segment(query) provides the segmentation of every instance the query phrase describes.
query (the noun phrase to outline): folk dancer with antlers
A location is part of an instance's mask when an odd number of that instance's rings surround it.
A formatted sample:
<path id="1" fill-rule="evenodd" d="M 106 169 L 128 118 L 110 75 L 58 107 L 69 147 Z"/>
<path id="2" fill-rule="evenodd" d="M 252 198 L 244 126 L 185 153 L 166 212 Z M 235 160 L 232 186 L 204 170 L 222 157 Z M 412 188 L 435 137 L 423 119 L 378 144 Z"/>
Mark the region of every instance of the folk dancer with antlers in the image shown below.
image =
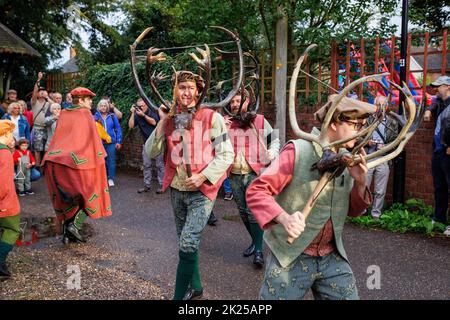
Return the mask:
<path id="1" fill-rule="evenodd" d="M 366 185 L 366 175 L 367 169 L 364 163 L 348 168 L 323 190 L 316 207 L 305 226 L 305 218 L 301 210 L 302 205 L 306 202 L 319 177 L 319 173 L 311 171 L 312 165 L 319 161 L 322 151 L 319 145 L 299 139 L 288 142 L 276 160 L 269 167 L 247 190 L 248 206 L 263 229 L 273 228 L 266 234 L 266 241 L 271 251 L 265 273 L 264 282 L 260 295 L 262 299 L 302 299 L 311 287 L 315 297 L 325 299 L 354 299 L 358 297 L 354 277 L 348 262 L 342 242 L 342 230 L 347 214 L 354 216 L 362 213 L 371 201 L 370 193 Z M 376 111 L 375 106 L 345 97 L 338 106 L 326 133 L 331 143 L 346 138 L 361 130 L 367 117 Z M 322 119 L 330 103 L 316 113 L 316 119 Z M 292 245 L 286 244 L 286 234 L 292 237 L 299 237 Z M 353 148 L 356 140 L 350 140 L 342 147 Z M 318 136 L 320 132 L 314 128 L 311 134 Z M 337 148 L 333 152 L 340 152 Z"/>
<path id="2" fill-rule="evenodd" d="M 245 194 L 247 189 L 255 178 L 263 171 L 268 164 L 278 156 L 280 145 L 279 139 L 273 135 L 274 131 L 269 123 L 263 115 L 257 114 L 254 107 L 257 102 L 252 99 L 249 91 L 242 88 L 231 100 L 230 106 L 231 116 L 225 116 L 227 124 L 229 136 L 234 148 L 235 157 L 229 177 L 232 189 L 234 199 L 238 207 L 241 218 L 252 240 L 251 244 L 243 253 L 243 257 L 248 257 L 254 254 L 253 264 L 260 269 L 264 264 L 263 250 L 263 231 L 258 224 L 248 207 Z"/>
<path id="3" fill-rule="evenodd" d="M 14 182 L 14 168 L 13 157 L 10 148 L 14 149 L 14 138 L 13 133 L 15 126 L 13 122 L 9 120 L 0 120 L 0 170 L 2 178 L 0 185 L 0 229 L 2 230 L 0 240 L 0 281 L 10 278 L 11 274 L 7 267 L 6 262 L 8 254 L 12 251 L 13 247 L 20 235 L 20 206 L 16 192 Z"/>
<path id="4" fill-rule="evenodd" d="M 288 142 L 278 157 L 261 176 L 257 178 L 247 190 L 248 205 L 261 227 L 266 230 L 264 237 L 271 253 L 266 266 L 264 280 L 260 293 L 261 299 L 302 299 L 310 288 L 317 299 L 357 299 L 358 295 L 354 276 L 349 264 L 343 245 L 342 234 L 346 216 L 360 214 L 369 205 L 371 198 L 366 182 L 367 170 L 392 159 L 398 155 L 420 125 L 424 109 L 417 108 L 408 89 L 391 83 L 406 96 L 406 108 L 403 117 L 392 114 L 403 127 L 396 139 L 380 150 L 367 156 L 362 148 L 369 140 L 385 114 L 385 108 L 377 108 L 373 105 L 345 97 L 351 90 L 364 82 L 379 81 L 384 74 L 364 77 L 351 83 L 338 95 L 330 96 L 329 102 L 316 113 L 316 118 L 322 125 L 320 131 L 314 128 L 310 134 L 299 129 L 295 113 L 296 84 L 301 65 L 312 45 L 298 61 L 291 79 L 289 97 L 289 115 L 291 126 L 299 139 Z M 377 113 L 376 120 L 369 127 L 363 128 L 366 118 L 373 113 Z M 358 145 L 356 138 L 363 138 Z"/>
<path id="5" fill-rule="evenodd" d="M 96 94 L 86 88 L 80 87 L 72 90 L 73 105 L 61 111 L 57 126 L 48 150 L 43 160 L 45 175 L 51 201 L 58 219 L 63 225 L 63 236 L 62 240 L 65 245 L 71 242 L 86 242 L 85 238 L 81 233 L 83 222 L 88 218 L 95 219 L 110 216 L 112 212 L 106 174 L 105 159 L 107 155 L 103 146 L 91 113 L 92 99 Z"/>
<path id="6" fill-rule="evenodd" d="M 236 83 L 226 98 L 218 103 L 203 103 L 211 82 L 211 59 L 209 47 L 205 44 L 205 50 L 196 48 L 202 56 L 201 60 L 193 53 L 189 54 L 206 75 L 205 80 L 200 76 L 188 71 L 175 71 L 172 77 L 173 93 L 172 103 L 168 103 L 157 90 L 157 84 L 167 77 L 160 74 L 151 73 L 151 67 L 154 62 L 167 60 L 161 49 L 153 48 L 147 49 L 146 72 L 153 92 L 163 105 L 158 108 L 146 95 L 137 77 L 135 48 L 152 28 L 147 28 L 130 47 L 132 73 L 136 88 L 146 104 L 159 112 L 160 121 L 144 146 L 150 158 L 164 152 L 165 168 L 163 183 L 163 191 L 170 187 L 171 199 L 179 242 L 179 261 L 177 269 L 174 300 L 191 300 L 203 296 L 203 287 L 200 276 L 199 265 L 199 246 L 202 232 L 206 225 L 219 189 L 226 176 L 226 171 L 233 161 L 234 155 L 233 148 L 228 138 L 224 117 L 212 109 L 225 107 L 237 92 L 242 82 L 243 72 L 243 55 L 239 39 L 230 31 L 221 27 L 214 27 L 227 33 L 236 44 L 239 58 L 239 71 Z"/>
<path id="7" fill-rule="evenodd" d="M 175 73 L 174 79 L 176 102 L 170 113 L 160 112 L 160 121 L 145 145 L 150 157 L 155 157 L 163 151 L 165 155 L 165 173 L 163 183 L 163 191 L 170 187 L 171 199 L 179 241 L 179 261 L 177 270 L 174 300 L 199 298 L 203 293 L 203 288 L 200 276 L 199 265 L 199 245 L 202 232 L 205 227 L 209 217 L 220 187 L 226 176 L 226 170 L 232 162 L 234 153 L 230 141 L 226 140 L 213 146 L 212 141 L 220 138 L 227 133 L 224 119 L 219 113 L 207 108 L 195 108 L 199 95 L 205 89 L 203 79 L 198 75 L 185 71 Z M 184 116 L 188 125 L 180 126 Z M 175 154 L 183 153 L 177 160 Z M 180 148 L 185 143 L 188 147 Z"/>

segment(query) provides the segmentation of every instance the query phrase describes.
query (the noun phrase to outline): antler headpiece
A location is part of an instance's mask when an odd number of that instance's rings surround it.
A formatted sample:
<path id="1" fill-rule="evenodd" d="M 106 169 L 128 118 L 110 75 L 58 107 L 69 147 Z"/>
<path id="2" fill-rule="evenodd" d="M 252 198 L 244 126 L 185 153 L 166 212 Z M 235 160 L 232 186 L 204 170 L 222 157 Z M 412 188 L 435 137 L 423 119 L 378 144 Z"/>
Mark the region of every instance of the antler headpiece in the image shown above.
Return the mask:
<path id="1" fill-rule="evenodd" d="M 385 108 L 379 108 L 375 115 L 375 121 L 366 128 L 347 138 L 337 141 L 329 141 L 327 135 L 327 130 L 334 117 L 338 107 L 349 92 L 357 86 L 365 82 L 375 81 L 379 82 L 381 78 L 389 73 L 366 76 L 359 79 L 351 83 L 340 92 L 332 101 L 327 108 L 326 113 L 322 120 L 321 132 L 319 136 L 314 135 L 301 130 L 298 124 L 295 111 L 296 89 L 297 81 L 301 66 L 308 54 L 317 45 L 310 45 L 298 60 L 291 78 L 289 94 L 289 117 L 291 126 L 296 136 L 302 139 L 316 143 L 321 146 L 323 153 L 322 159 L 316 164 L 313 169 L 318 169 L 322 175 L 312 194 L 308 200 L 302 212 L 306 218 L 311 211 L 320 193 L 329 181 L 342 172 L 346 166 L 353 166 L 359 164 L 365 160 L 369 169 L 394 158 L 399 154 L 420 125 L 425 108 L 417 108 L 410 92 L 405 83 L 403 87 L 391 82 L 391 84 L 405 95 L 406 99 L 406 107 L 404 111 L 403 116 L 399 116 L 390 111 L 387 115 L 395 118 L 403 127 L 396 139 L 379 150 L 368 155 L 358 153 L 369 141 L 372 134 L 385 116 Z M 337 153 L 333 151 L 348 142 L 358 138 L 362 141 L 351 152 L 343 153 Z M 295 239 L 288 239 L 288 243 L 292 243 Z M 408 116 L 405 115 L 408 110 Z"/>
<path id="2" fill-rule="evenodd" d="M 179 82 L 181 76 L 191 76 L 191 79 L 195 81 L 199 89 L 200 95 L 196 102 L 196 108 L 202 107 L 217 108 L 221 108 L 227 105 L 238 91 L 241 85 L 243 76 L 243 54 L 239 38 L 232 32 L 225 28 L 218 26 L 211 26 L 211 28 L 219 29 L 227 34 L 232 39 L 236 46 L 237 50 L 239 65 L 238 75 L 232 90 L 231 90 L 226 98 L 219 102 L 215 103 L 203 103 L 209 89 L 211 81 L 211 55 L 209 47 L 205 44 L 205 50 L 201 49 L 197 47 L 196 49 L 201 56 L 201 59 L 194 53 L 189 54 L 203 72 L 205 72 L 205 80 L 199 76 L 187 71 L 175 71 L 174 79 Z M 147 50 L 146 63 L 146 72 L 152 91 L 167 111 L 173 108 L 175 101 L 171 103 L 164 99 L 157 88 L 158 83 L 168 78 L 161 72 L 157 74 L 151 68 L 154 63 L 166 61 L 166 57 L 162 50 L 157 48 L 152 47 Z M 156 110 L 159 108 L 159 105 L 153 102 L 145 93 L 139 80 L 138 74 L 136 70 L 136 65 L 137 59 L 135 53 L 138 45 L 152 29 L 151 27 L 144 30 L 141 34 L 130 47 L 130 59 L 133 79 L 139 94 L 147 105 Z"/>

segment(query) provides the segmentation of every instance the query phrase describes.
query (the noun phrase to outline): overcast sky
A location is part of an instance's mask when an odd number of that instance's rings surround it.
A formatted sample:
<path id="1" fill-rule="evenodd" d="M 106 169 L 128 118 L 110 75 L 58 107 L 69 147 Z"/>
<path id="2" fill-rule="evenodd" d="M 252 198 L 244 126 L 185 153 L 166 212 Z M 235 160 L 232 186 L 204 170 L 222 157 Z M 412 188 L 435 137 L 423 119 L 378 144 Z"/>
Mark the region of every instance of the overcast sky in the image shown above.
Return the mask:
<path id="1" fill-rule="evenodd" d="M 50 62 L 49 67 L 50 69 L 54 67 L 59 67 L 63 65 L 64 63 L 70 59 L 70 48 L 69 46 L 63 50 L 62 56 L 60 59 L 53 61 Z M 120 25 L 120 24 L 125 17 L 124 16 L 122 12 L 118 13 L 115 13 L 111 14 L 105 19 L 105 23 L 109 25 Z M 88 33 L 83 31 L 84 30 L 79 30 L 78 34 L 79 34 L 83 43 L 83 47 L 87 48 L 88 46 L 89 38 L 89 34 Z"/>

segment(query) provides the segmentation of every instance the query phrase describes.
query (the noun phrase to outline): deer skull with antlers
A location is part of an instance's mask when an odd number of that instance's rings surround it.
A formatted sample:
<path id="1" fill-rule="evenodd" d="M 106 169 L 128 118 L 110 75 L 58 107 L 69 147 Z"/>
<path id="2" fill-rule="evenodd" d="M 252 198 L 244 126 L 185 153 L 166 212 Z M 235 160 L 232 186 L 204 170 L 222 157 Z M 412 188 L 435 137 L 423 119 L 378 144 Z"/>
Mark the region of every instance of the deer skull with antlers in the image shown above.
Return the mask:
<path id="1" fill-rule="evenodd" d="M 402 118 L 390 112 L 386 115 L 386 108 L 379 108 L 374 115 L 375 121 L 364 129 L 359 131 L 355 134 L 343 139 L 336 141 L 329 141 L 327 134 L 328 129 L 337 110 L 338 106 L 343 100 L 352 89 L 363 83 L 372 81 L 379 82 L 385 74 L 372 75 L 363 77 L 351 83 L 340 92 L 325 108 L 326 113 L 323 118 L 320 134 L 318 136 L 302 131 L 298 125 L 295 111 L 296 89 L 297 81 L 301 66 L 308 54 L 317 45 L 310 45 L 298 60 L 291 78 L 289 94 L 289 117 L 291 126 L 294 132 L 297 137 L 317 144 L 322 148 L 323 153 L 322 158 L 310 169 L 319 171 L 321 176 L 313 192 L 302 211 L 306 220 L 321 192 L 327 184 L 344 170 L 348 166 L 354 166 L 362 163 L 367 163 L 367 168 L 372 168 L 380 164 L 391 160 L 399 154 L 420 125 L 425 108 L 417 108 L 411 94 L 406 85 L 401 87 L 391 82 L 394 87 L 404 94 L 406 98 L 406 108 L 404 108 L 408 113 L 407 117 L 405 112 Z M 403 127 L 395 140 L 379 150 L 371 154 L 367 155 L 363 152 L 359 153 L 363 147 L 367 144 L 372 134 L 382 120 L 386 116 L 391 116 L 397 119 Z M 359 138 L 362 141 L 350 152 L 339 153 L 335 152 L 346 143 Z M 296 239 L 288 238 L 288 243 L 291 243 Z"/>
<path id="2" fill-rule="evenodd" d="M 243 54 L 239 38 L 232 32 L 222 27 L 216 26 L 211 26 L 211 28 L 219 29 L 227 34 L 233 40 L 236 45 L 239 65 L 238 75 L 232 89 L 226 98 L 216 103 L 203 103 L 209 89 L 211 78 L 211 53 L 207 44 L 205 44 L 205 50 L 196 48 L 201 57 L 200 59 L 195 53 L 189 53 L 190 57 L 194 60 L 200 69 L 205 72 L 205 85 L 196 103 L 196 108 L 200 107 L 221 108 L 227 105 L 238 91 L 241 85 L 243 76 Z M 149 83 L 153 93 L 156 96 L 167 112 L 174 107 L 175 100 L 170 104 L 160 93 L 157 87 L 160 82 L 169 77 L 161 73 L 152 72 L 152 65 L 158 62 L 166 61 L 166 56 L 160 49 L 151 47 L 147 50 L 146 63 L 146 72 Z M 137 47 L 153 28 L 146 28 L 130 47 L 130 59 L 133 79 L 137 90 L 139 94 L 147 105 L 155 110 L 159 110 L 159 105 L 153 102 L 146 94 L 141 85 L 136 68 L 136 65 L 138 60 L 135 54 Z"/>

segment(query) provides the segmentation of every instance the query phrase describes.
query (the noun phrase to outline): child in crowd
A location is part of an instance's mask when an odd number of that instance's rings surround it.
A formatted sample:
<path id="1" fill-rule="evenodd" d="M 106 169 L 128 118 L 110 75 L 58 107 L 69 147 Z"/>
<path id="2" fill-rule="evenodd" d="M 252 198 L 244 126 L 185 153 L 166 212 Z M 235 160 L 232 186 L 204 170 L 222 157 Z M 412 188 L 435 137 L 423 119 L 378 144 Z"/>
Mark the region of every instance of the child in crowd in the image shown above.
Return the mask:
<path id="1" fill-rule="evenodd" d="M 18 191 L 19 196 L 23 196 L 26 194 L 30 195 L 34 194 L 31 188 L 31 169 L 35 164 L 35 160 L 32 154 L 28 149 L 29 145 L 29 141 L 26 139 L 20 139 L 18 143 L 18 148 L 13 155 L 14 163 L 17 167 L 16 182 L 16 188 Z"/>

